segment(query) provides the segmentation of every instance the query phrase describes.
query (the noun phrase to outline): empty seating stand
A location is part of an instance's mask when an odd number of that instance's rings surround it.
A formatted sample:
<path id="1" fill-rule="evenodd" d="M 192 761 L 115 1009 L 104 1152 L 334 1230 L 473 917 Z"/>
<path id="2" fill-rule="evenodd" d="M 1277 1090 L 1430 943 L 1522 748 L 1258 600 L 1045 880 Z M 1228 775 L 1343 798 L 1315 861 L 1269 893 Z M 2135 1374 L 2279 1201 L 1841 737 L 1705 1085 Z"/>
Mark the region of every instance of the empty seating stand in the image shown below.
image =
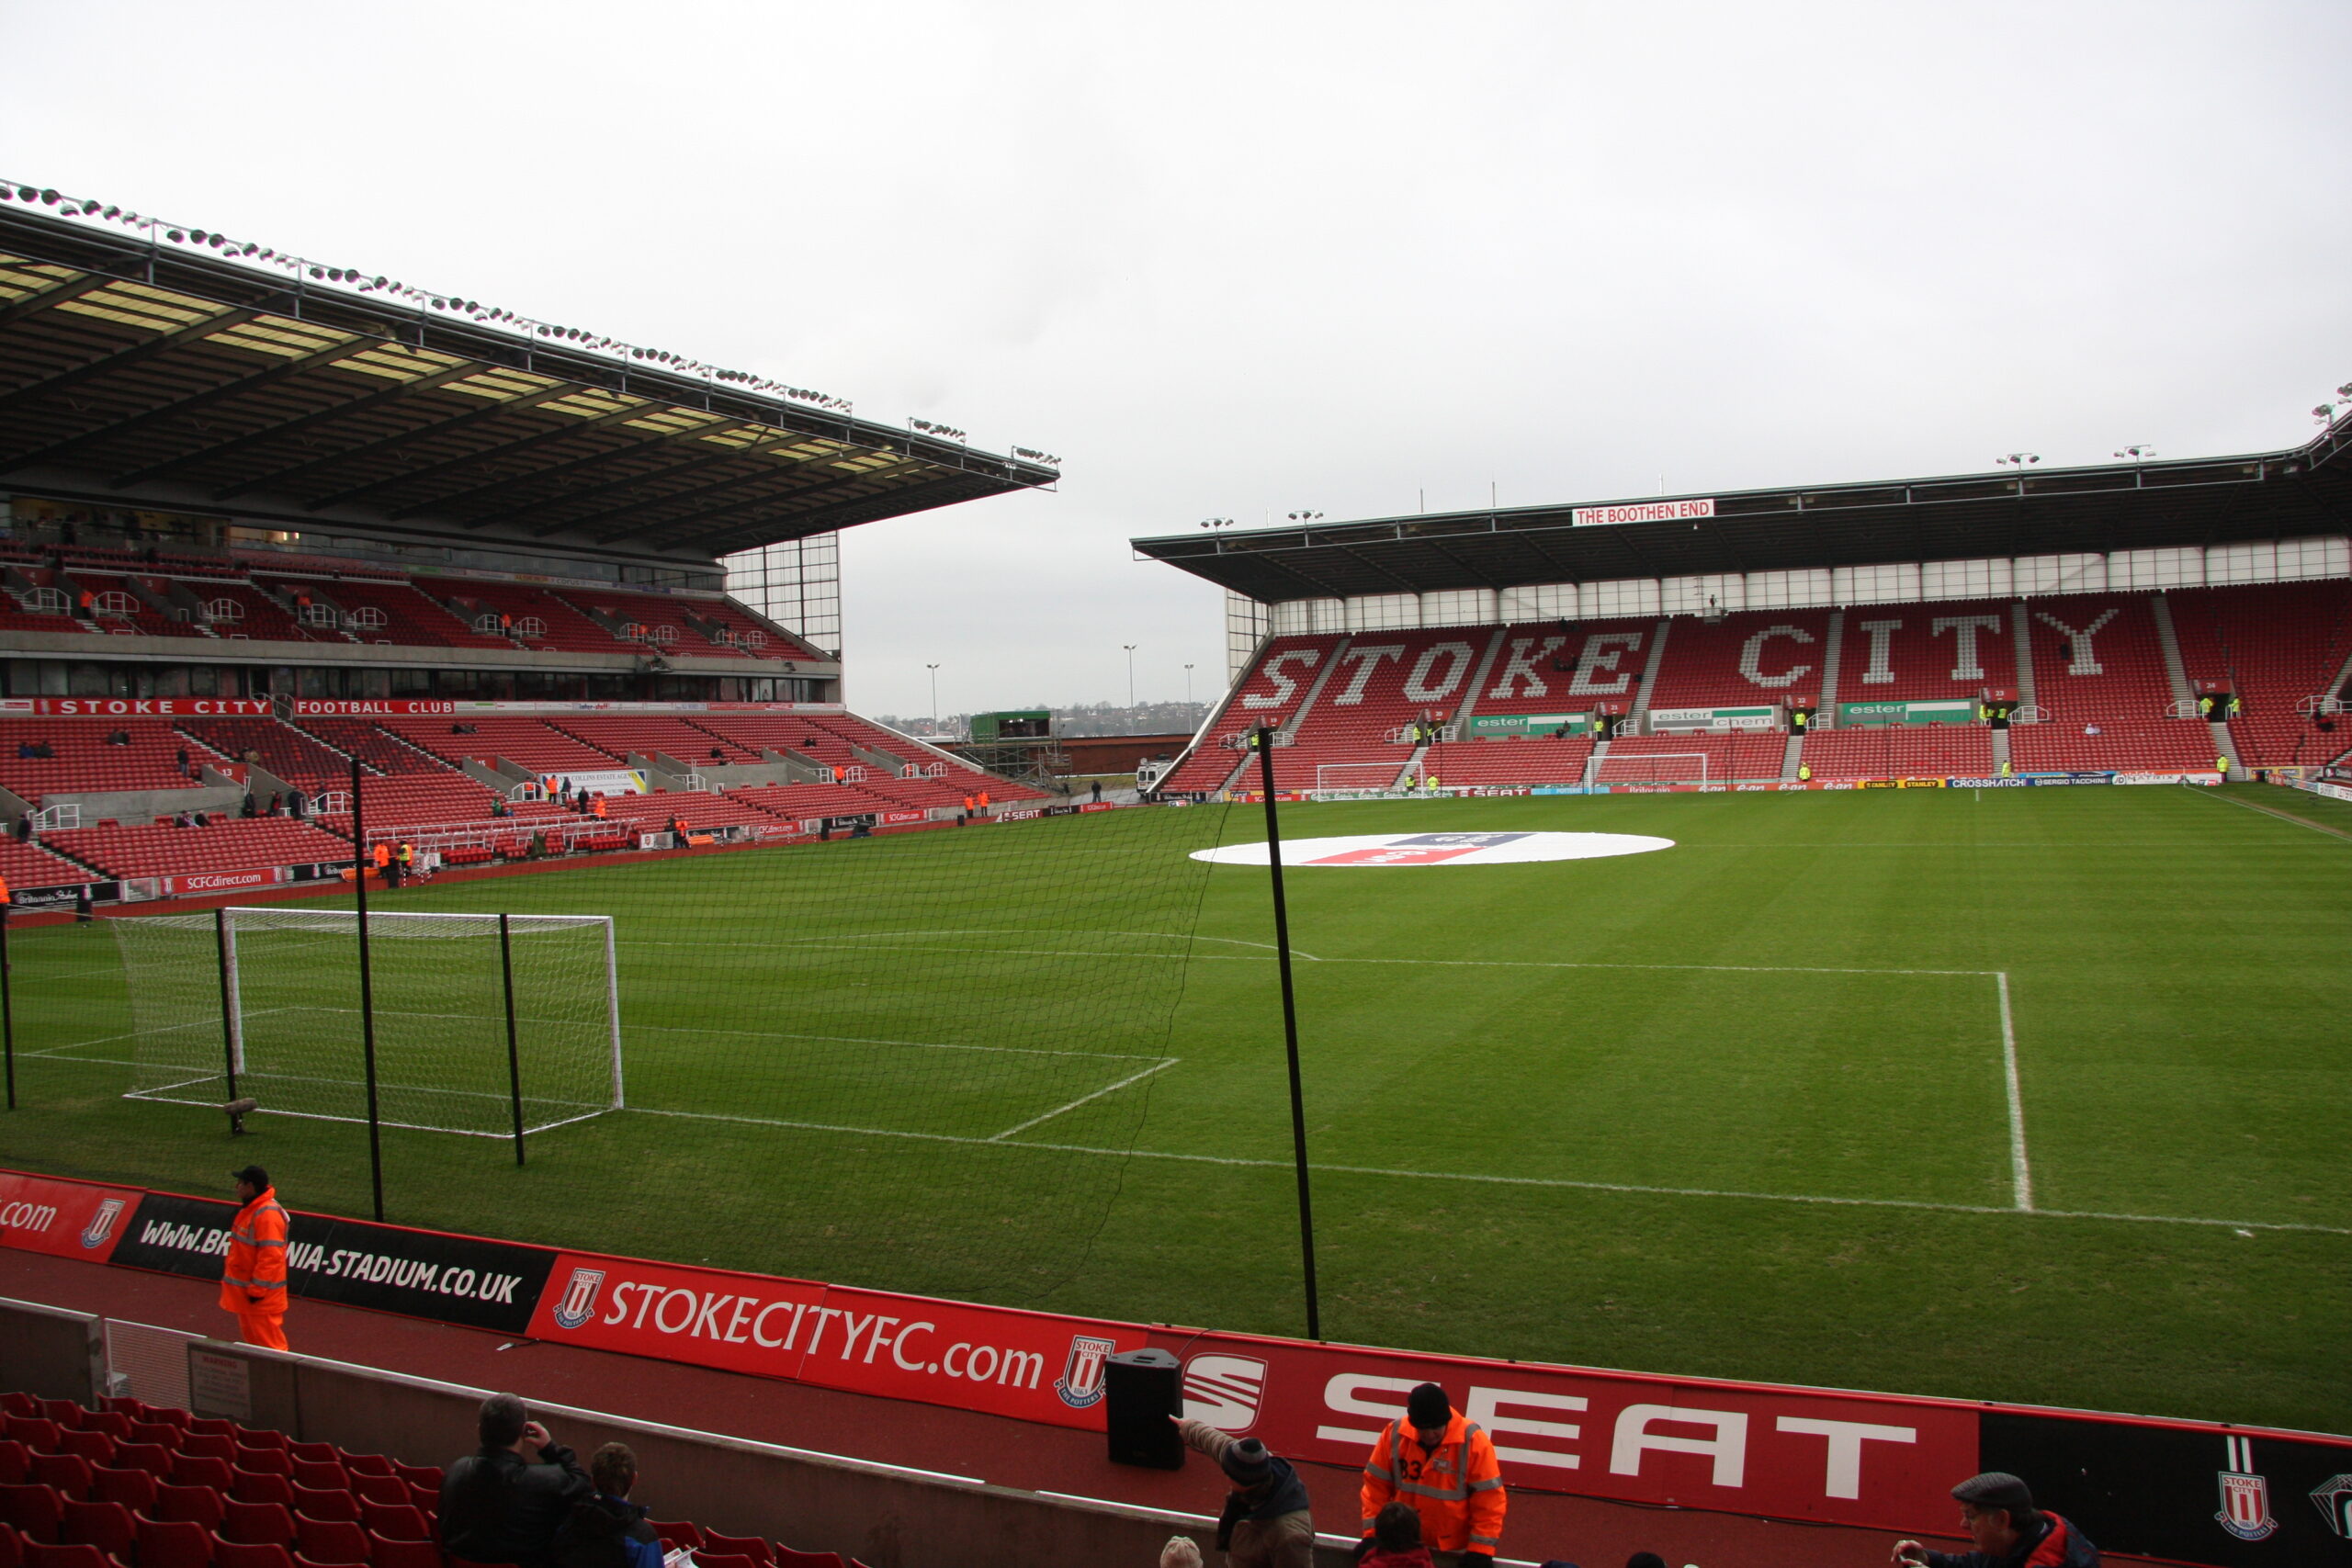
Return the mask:
<path id="1" fill-rule="evenodd" d="M 177 734 L 168 723 L 153 719 L 72 719 L 0 718 L 0 785 L 38 805 L 45 795 L 92 792 L 175 790 L 190 785 L 189 769 L 211 759 L 201 745 Z M 45 746 L 55 754 L 48 758 L 18 756 L 22 748 Z M 189 768 L 182 767 L 177 759 L 182 750 L 190 753 Z M 110 743 L 119 734 L 125 744 Z"/>
<path id="2" fill-rule="evenodd" d="M 97 866 L 117 876 L 137 877 L 234 872 L 349 859 L 349 843 L 308 823 L 279 818 L 225 818 L 202 828 L 99 826 L 44 834 L 43 842 L 85 863 Z"/>

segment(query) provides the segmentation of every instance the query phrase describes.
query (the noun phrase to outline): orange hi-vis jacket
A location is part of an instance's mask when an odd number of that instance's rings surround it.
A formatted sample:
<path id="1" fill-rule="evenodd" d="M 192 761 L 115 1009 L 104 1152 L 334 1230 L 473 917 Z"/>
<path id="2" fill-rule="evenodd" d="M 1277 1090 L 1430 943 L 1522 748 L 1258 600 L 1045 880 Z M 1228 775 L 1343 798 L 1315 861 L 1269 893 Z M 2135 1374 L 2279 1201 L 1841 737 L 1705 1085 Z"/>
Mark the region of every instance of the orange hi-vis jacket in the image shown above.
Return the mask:
<path id="1" fill-rule="evenodd" d="M 284 1314 L 288 1301 L 287 1287 L 288 1221 L 287 1212 L 277 1201 L 274 1187 L 264 1191 L 238 1212 L 231 1227 L 231 1244 L 224 1266 L 219 1306 L 232 1313 L 254 1314 Z"/>
<path id="2" fill-rule="evenodd" d="M 1399 1419 L 1384 1428 L 1364 1468 L 1361 1497 L 1363 1534 L 1370 1535 L 1376 1515 L 1390 1501 L 1400 1498 L 1415 1506 L 1422 1522 L 1424 1544 L 1436 1551 L 1498 1553 L 1508 1502 L 1493 1442 L 1482 1427 L 1453 1411 L 1444 1434 L 1435 1450 L 1423 1450 L 1412 1427 Z"/>

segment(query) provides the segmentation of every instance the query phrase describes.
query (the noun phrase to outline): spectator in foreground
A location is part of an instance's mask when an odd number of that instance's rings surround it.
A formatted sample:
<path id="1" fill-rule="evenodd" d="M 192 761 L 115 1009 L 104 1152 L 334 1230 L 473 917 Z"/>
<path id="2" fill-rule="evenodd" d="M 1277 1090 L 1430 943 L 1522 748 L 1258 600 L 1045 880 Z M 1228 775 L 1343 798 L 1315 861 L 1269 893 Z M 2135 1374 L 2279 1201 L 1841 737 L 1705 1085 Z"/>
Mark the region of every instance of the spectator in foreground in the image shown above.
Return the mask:
<path id="1" fill-rule="evenodd" d="M 518 1564 L 522 1568 L 552 1568 L 551 1548 L 576 1504 L 592 1495 L 595 1487 L 570 1448 L 556 1443 L 544 1427 L 530 1418 L 519 1396 L 499 1393 L 483 1401 L 478 1418 L 479 1452 L 457 1460 L 447 1471 L 442 1483 L 439 1515 L 444 1547 L 450 1555 L 474 1562 Z M 536 1449 L 537 1464 L 526 1456 Z"/>
<path id="2" fill-rule="evenodd" d="M 1898 1540 L 1892 1552 L 1893 1564 L 1924 1564 L 1926 1568 L 2097 1568 L 2100 1559 L 2097 1547 L 2061 1517 L 2036 1509 L 2028 1484 L 2016 1475 L 1996 1472 L 1978 1474 L 1952 1488 L 1951 1495 L 1961 1504 L 1962 1521 L 1976 1550 L 1960 1554 L 1931 1551 L 1916 1540 Z"/>
<path id="3" fill-rule="evenodd" d="M 1159 1560 L 1159 1568 L 1203 1568 L 1203 1558 L 1197 1544 L 1185 1536 L 1171 1536 L 1162 1548 Z"/>
<path id="4" fill-rule="evenodd" d="M 627 1500 L 638 1474 L 634 1451 L 621 1443 L 606 1443 L 592 1456 L 589 1468 L 594 1492 L 577 1503 L 557 1534 L 551 1558 L 557 1568 L 661 1568 L 665 1554 L 660 1537 L 646 1518 L 648 1509 Z"/>
<path id="5" fill-rule="evenodd" d="M 1360 1568 L 1433 1568 L 1433 1561 L 1422 1540 L 1419 1516 L 1410 1505 L 1398 1500 L 1385 1505 L 1375 1518 L 1368 1550 L 1359 1559 Z"/>
<path id="6" fill-rule="evenodd" d="M 1230 1568 L 1312 1568 L 1315 1537 L 1307 1490 L 1288 1461 L 1274 1455 L 1257 1438 L 1238 1438 L 1202 1422 L 1171 1416 L 1184 1443 L 1216 1461 L 1232 1485 L 1218 1520 L 1216 1543 Z"/>
<path id="7" fill-rule="evenodd" d="M 1484 1429 L 1453 1410 L 1442 1385 L 1427 1382 L 1411 1390 L 1405 1416 L 1383 1428 L 1365 1464 L 1361 1495 L 1363 1539 L 1358 1552 L 1369 1551 L 1378 1514 L 1401 1492 L 1407 1492 L 1422 1520 L 1424 1543 L 1433 1551 L 1459 1553 L 1464 1568 L 1488 1568 L 1497 1553 L 1508 1500 L 1492 1441 Z"/>

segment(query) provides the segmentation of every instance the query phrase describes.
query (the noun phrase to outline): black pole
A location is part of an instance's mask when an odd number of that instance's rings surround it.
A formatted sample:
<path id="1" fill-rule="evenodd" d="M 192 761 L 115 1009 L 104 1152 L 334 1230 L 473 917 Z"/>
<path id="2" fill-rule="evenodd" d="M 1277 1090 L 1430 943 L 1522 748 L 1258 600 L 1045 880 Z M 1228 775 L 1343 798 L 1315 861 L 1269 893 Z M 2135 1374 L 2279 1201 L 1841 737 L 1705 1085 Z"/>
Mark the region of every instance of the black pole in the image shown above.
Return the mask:
<path id="1" fill-rule="evenodd" d="M 227 1102 L 238 1100 L 236 1075 L 237 1037 L 235 1011 L 232 992 L 228 929 L 225 908 L 215 908 L 217 968 L 222 1011 L 224 1066 Z"/>
<path id="2" fill-rule="evenodd" d="M 350 784 L 356 892 L 357 904 L 357 947 L 363 1054 L 374 1219 L 380 1223 L 385 1218 L 380 1144 L 380 1131 L 368 905 L 365 880 L 370 861 L 362 809 L 361 765 L 355 757 L 351 769 Z"/>
<path id="3" fill-rule="evenodd" d="M 505 912 L 498 916 L 507 1050 L 510 1072 L 510 1090 L 515 1157 L 518 1168 L 524 1166 L 526 1156 L 523 1110 L 520 1091 L 519 1059 L 510 932 L 510 916 Z"/>
<path id="4" fill-rule="evenodd" d="M 9 906 L 0 902 L 0 1054 L 5 1054 L 6 1110 L 13 1111 L 17 1108 L 14 1057 L 12 987 L 9 972 L 6 929 Z"/>
<path id="5" fill-rule="evenodd" d="M 1295 1005 L 1272 761 L 1273 728 L 1261 726 L 1253 737 L 1260 752 L 1260 767 L 1267 829 L 1271 883 L 1287 1057 L 1308 1337 L 1321 1339 L 1306 1139 Z"/>

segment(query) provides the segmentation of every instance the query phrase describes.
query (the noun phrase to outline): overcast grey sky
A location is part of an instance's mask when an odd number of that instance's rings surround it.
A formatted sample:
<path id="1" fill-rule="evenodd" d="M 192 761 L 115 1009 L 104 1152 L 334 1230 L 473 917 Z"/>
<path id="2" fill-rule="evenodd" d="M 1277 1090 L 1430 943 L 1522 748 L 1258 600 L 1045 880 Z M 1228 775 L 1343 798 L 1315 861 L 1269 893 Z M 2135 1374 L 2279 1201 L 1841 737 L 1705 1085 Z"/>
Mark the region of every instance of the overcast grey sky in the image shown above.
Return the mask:
<path id="1" fill-rule="evenodd" d="M 0 0 L 0 173 L 854 398 L 862 416 L 944 420 L 994 451 L 1019 441 L 1066 458 L 1061 489 L 853 531 L 844 544 L 850 699 L 869 711 L 925 712 L 933 660 L 945 709 L 1125 698 L 1125 642 L 1146 699 L 1211 693 L 1223 674 L 1218 595 L 1169 568 L 1129 560 L 1127 537 L 1310 507 L 1336 517 L 1459 507 L 1613 497 L 1969 470 L 2021 447 L 2053 464 L 2100 460 L 2132 441 L 2179 457 L 2297 443 L 2352 366 L 2352 214 L 2343 170 L 2352 126 L 2352 5 L 2315 4 L 1222 5 L 376 4 L 368 6 Z"/>

